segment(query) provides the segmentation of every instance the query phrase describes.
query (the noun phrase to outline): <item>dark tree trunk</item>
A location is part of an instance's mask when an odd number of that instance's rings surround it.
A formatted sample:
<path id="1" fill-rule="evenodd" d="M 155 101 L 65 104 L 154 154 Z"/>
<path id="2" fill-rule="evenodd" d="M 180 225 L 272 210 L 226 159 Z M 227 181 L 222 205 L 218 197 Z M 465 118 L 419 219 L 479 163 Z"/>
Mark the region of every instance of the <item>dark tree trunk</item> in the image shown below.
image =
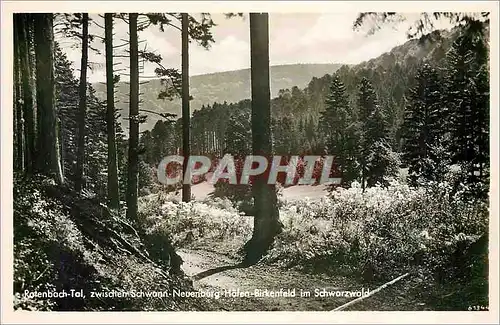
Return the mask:
<path id="1" fill-rule="evenodd" d="M 362 190 L 363 194 L 365 192 L 366 184 L 366 169 L 364 165 L 362 165 L 362 177 L 361 175 L 362 179 L 361 180 Z"/>
<path id="2" fill-rule="evenodd" d="M 127 201 L 127 218 L 132 221 L 136 221 L 137 216 L 138 182 L 138 161 L 139 127 L 138 119 L 139 111 L 139 82 L 138 59 L 138 42 L 137 27 L 138 13 L 129 13 L 129 20 L 130 52 L 130 82 L 129 115 L 129 137 L 128 160 L 128 168 Z"/>
<path id="3" fill-rule="evenodd" d="M 269 63 L 269 46 L 268 13 L 250 13 L 251 78 L 252 114 L 251 120 L 252 124 L 252 138 L 253 154 L 271 157 L 272 153 L 271 130 Z M 252 238 L 245 244 L 246 258 L 247 263 L 257 262 L 269 248 L 273 242 L 276 235 L 280 233 L 282 225 L 279 219 L 279 212 L 277 206 L 277 198 L 274 185 L 267 185 L 267 178 L 264 173 L 254 179 L 252 190 L 254 201 L 254 226 Z"/>
<path id="4" fill-rule="evenodd" d="M 119 209 L 119 190 L 117 157 L 116 138 L 115 133 L 116 129 L 115 122 L 114 91 L 113 58 L 113 14 L 109 13 L 105 13 L 105 37 L 106 59 L 106 76 L 107 98 L 107 136 L 108 154 L 107 158 L 108 172 L 108 207 L 111 209 Z"/>
<path id="5" fill-rule="evenodd" d="M 27 14 L 16 14 L 16 20 L 18 24 L 19 40 L 20 74 L 21 74 L 23 106 L 24 130 L 25 149 L 24 164 L 28 175 L 33 173 L 36 162 L 35 161 L 35 127 L 33 101 L 33 91 L 31 81 L 32 74 L 31 71 L 28 34 L 29 26 L 29 20 Z"/>
<path id="6" fill-rule="evenodd" d="M 35 27 L 34 14 L 27 14 L 27 33 L 28 37 L 27 44 L 29 69 L 31 74 L 29 80 L 29 84 L 32 91 L 32 96 L 34 103 L 36 100 L 37 87 L 36 80 L 37 71 L 36 62 L 36 51 L 35 46 L 36 38 Z M 39 133 L 41 120 L 41 110 L 36 106 L 38 105 L 33 104 L 33 128 L 34 146 L 35 158 L 36 156 L 36 151 L 39 150 Z M 33 157 L 34 169 L 36 169 L 37 160 Z"/>
<path id="7" fill-rule="evenodd" d="M 77 159 L 75 175 L 75 191 L 79 193 L 84 186 L 84 175 L 85 153 L 85 122 L 87 106 L 87 77 L 88 55 L 88 42 L 89 38 L 88 31 L 88 13 L 82 13 L 82 48 L 80 72 L 79 95 L 79 102 L 77 142 Z"/>
<path id="8" fill-rule="evenodd" d="M 53 14 L 49 13 L 47 14 L 33 14 L 34 18 L 36 63 L 36 85 L 37 91 L 36 96 L 37 104 L 37 108 L 40 112 L 40 120 L 38 162 L 37 166 L 41 173 L 54 178 L 59 184 L 63 183 L 63 178 L 60 157 L 60 152 L 57 128 L 57 120 L 55 104 L 54 71 L 54 46 L 53 23 Z"/>
<path id="9" fill-rule="evenodd" d="M 188 30 L 189 22 L 187 13 L 181 13 L 182 27 L 182 68 L 182 121 L 183 143 L 183 154 L 184 158 L 183 171 L 183 175 L 186 175 L 187 169 L 187 165 L 190 153 L 190 106 L 189 83 L 189 39 Z M 191 201 L 191 183 L 185 184 L 183 182 L 182 191 L 182 201 L 187 202 Z"/>
<path id="10" fill-rule="evenodd" d="M 14 70 L 14 78 L 13 82 L 14 88 L 14 121 L 15 151 L 14 166 L 15 170 L 22 172 L 24 171 L 24 163 L 23 150 L 24 146 L 23 135 L 22 109 L 21 90 L 20 58 L 19 29 L 25 29 L 19 14 L 16 14 L 14 20 Z"/>

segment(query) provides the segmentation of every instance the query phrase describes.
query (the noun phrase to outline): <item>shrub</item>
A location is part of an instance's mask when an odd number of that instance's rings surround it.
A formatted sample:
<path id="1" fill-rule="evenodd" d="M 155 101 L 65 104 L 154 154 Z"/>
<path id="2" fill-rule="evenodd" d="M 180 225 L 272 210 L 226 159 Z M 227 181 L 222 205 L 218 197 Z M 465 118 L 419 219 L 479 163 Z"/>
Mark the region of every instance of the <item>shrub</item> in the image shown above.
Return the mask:
<path id="1" fill-rule="evenodd" d="M 242 217 L 232 203 L 227 199 L 216 198 L 212 201 L 208 199 L 203 202 L 192 201 L 188 203 L 184 202 L 180 202 L 171 195 L 163 193 L 156 195 L 152 195 L 148 197 L 141 198 L 139 206 L 139 215 L 144 229 L 149 229 L 148 232 L 159 232 L 168 237 L 172 238 L 174 246 L 179 247 L 193 242 L 201 238 L 211 238 L 217 240 L 227 239 L 236 236 L 246 236 L 251 233 L 251 223 L 249 218 Z"/>
<path id="2" fill-rule="evenodd" d="M 436 183 L 425 187 L 415 188 L 393 181 L 387 188 L 371 187 L 363 193 L 357 182 L 349 189 L 338 188 L 327 198 L 315 203 L 307 201 L 288 203 L 282 210 L 281 214 L 284 225 L 284 232 L 279 236 L 275 245 L 267 257 L 267 261 L 278 261 L 286 265 L 304 265 L 312 267 L 342 267 L 366 276 L 367 280 L 380 279 L 387 279 L 401 272 L 417 267 L 423 267 L 434 275 L 438 276 L 441 269 L 448 270 L 450 258 L 458 250 L 468 246 L 487 230 L 488 209 L 485 202 L 473 202 L 463 197 L 460 191 L 454 191 L 450 183 Z M 366 275 L 367 269 L 371 275 Z"/>
<path id="3" fill-rule="evenodd" d="M 181 275 L 166 274 L 158 265 L 133 253 L 133 250 L 142 251 L 142 240 L 128 233 L 118 226 L 124 224 L 117 219 L 102 213 L 102 206 L 96 200 L 79 196 L 64 187 L 56 186 L 50 179 L 34 176 L 28 180 L 15 179 L 14 187 L 14 308 L 32 310 L 173 310 L 189 308 L 198 302 L 194 300 L 146 298 L 97 298 L 90 295 L 90 291 L 103 292 L 112 290 L 121 291 L 163 291 L 175 288 L 192 290 L 192 284 Z M 84 290 L 86 298 L 32 298 L 24 295 L 25 290 L 32 292 L 59 291 Z M 116 241 L 119 237 L 129 245 L 128 250 Z"/>

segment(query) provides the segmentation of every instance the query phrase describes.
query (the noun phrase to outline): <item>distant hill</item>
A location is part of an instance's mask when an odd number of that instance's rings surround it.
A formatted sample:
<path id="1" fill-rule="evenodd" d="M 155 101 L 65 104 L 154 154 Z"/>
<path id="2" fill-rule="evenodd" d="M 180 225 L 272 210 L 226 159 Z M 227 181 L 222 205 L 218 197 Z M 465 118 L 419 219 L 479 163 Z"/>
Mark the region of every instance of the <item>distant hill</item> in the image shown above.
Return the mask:
<path id="1" fill-rule="evenodd" d="M 192 111 L 200 109 L 202 105 L 211 104 L 215 102 L 237 102 L 244 99 L 250 98 L 250 68 L 232 71 L 222 72 L 192 76 L 190 80 L 190 90 L 193 97 L 191 104 Z M 313 77 L 321 77 L 327 74 L 333 74 L 342 64 L 292 64 L 290 65 L 283 65 L 271 66 L 270 70 L 271 88 L 271 96 L 276 97 L 280 89 L 285 89 L 294 87 L 305 88 Z M 179 98 L 172 101 L 158 99 L 157 97 L 162 87 L 159 79 L 154 79 L 140 86 L 142 108 L 163 113 L 172 113 L 180 115 L 181 109 L 181 102 Z M 129 87 L 127 83 L 121 81 L 117 88 L 117 108 L 121 111 L 122 117 L 128 117 L 128 97 Z M 159 117 L 154 115 L 148 115 L 147 123 L 141 124 L 141 130 L 150 130 L 154 125 Z M 94 87 L 99 98 L 105 99 L 105 84 L 95 82 Z M 128 123 L 123 123 L 125 130 Z"/>

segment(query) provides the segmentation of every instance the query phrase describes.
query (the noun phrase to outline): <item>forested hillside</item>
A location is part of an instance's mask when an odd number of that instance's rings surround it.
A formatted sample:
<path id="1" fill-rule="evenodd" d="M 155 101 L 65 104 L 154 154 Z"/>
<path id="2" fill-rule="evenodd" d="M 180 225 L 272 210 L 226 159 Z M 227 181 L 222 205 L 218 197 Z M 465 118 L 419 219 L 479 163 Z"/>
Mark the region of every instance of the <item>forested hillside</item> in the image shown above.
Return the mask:
<path id="1" fill-rule="evenodd" d="M 234 102 L 250 98 L 250 69 L 239 70 L 192 76 L 190 82 L 192 100 L 191 105 L 193 112 L 199 109 L 204 105 L 215 103 Z M 318 77 L 335 72 L 341 65 L 334 63 L 330 64 L 297 64 L 270 66 L 271 86 L 271 95 L 275 97 L 280 89 L 292 88 L 294 86 L 301 88 L 305 87 L 313 77 Z M 166 100 L 157 98 L 164 87 L 159 79 L 144 80 L 141 86 L 141 107 L 160 113 L 171 113 L 180 116 L 181 108 L 181 99 Z M 127 100 L 129 86 L 127 82 L 119 82 L 117 86 L 116 93 L 117 99 L 116 104 L 123 119 L 120 119 L 126 131 L 128 111 Z M 141 126 L 142 130 L 151 130 L 159 118 L 156 114 L 148 114 L 147 120 Z M 101 99 L 105 99 L 105 83 L 94 83 L 97 97 Z"/>

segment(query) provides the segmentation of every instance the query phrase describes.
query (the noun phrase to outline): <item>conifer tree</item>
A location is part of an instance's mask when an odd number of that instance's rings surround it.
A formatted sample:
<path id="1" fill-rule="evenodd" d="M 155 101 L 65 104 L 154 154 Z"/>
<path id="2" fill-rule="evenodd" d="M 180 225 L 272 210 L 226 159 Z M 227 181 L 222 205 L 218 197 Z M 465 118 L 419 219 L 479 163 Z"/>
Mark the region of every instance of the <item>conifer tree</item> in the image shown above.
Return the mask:
<path id="1" fill-rule="evenodd" d="M 250 13 L 251 73 L 252 111 L 252 154 L 257 155 L 272 155 L 271 128 L 271 113 L 269 67 L 269 25 L 267 13 Z M 279 212 L 277 204 L 277 197 L 274 185 L 267 184 L 265 177 L 261 174 L 256 177 L 252 186 L 254 201 L 254 225 L 252 237 L 244 246 L 246 254 L 245 260 L 249 263 L 256 263 L 268 249 L 273 242 L 276 235 L 281 232 L 283 226 L 279 219 Z"/>
<path id="2" fill-rule="evenodd" d="M 225 153 L 229 153 L 233 155 L 245 155 L 250 154 L 251 150 L 251 125 L 250 120 L 251 118 L 249 109 L 237 109 L 231 114 L 225 136 L 227 140 L 227 145 Z"/>
<path id="3" fill-rule="evenodd" d="M 13 143 L 15 150 L 13 162 L 14 170 L 21 172 L 24 172 L 24 156 L 23 121 L 22 107 L 21 88 L 20 58 L 19 28 L 23 29 L 24 27 L 20 22 L 19 15 L 14 15 L 14 24 L 13 28 L 14 44 L 14 76 L 13 80 L 14 94 L 14 125 L 13 123 L 14 131 L 14 143 Z"/>
<path id="4" fill-rule="evenodd" d="M 462 34 L 456 39 L 447 55 L 447 63 L 445 75 L 445 100 L 447 112 L 448 130 L 450 134 L 448 144 L 448 150 L 450 155 L 451 163 L 460 164 L 465 174 L 465 182 L 476 183 L 487 180 L 487 173 L 489 157 L 489 145 L 488 141 L 489 133 L 489 92 L 488 59 L 487 47 L 485 43 L 483 25 L 477 22 L 471 24 L 463 30 Z"/>
<path id="5" fill-rule="evenodd" d="M 54 65 L 54 44 L 53 21 L 53 14 L 49 13 L 39 14 L 41 13 L 33 14 L 34 18 L 35 36 L 36 68 L 36 98 L 38 114 L 40 118 L 38 122 L 39 127 L 38 134 L 38 162 L 37 167 L 42 173 L 55 179 L 59 183 L 63 183 L 64 179 L 62 173 L 58 132 L 55 102 Z"/>
<path id="6" fill-rule="evenodd" d="M 81 60 L 80 73 L 79 96 L 78 132 L 77 143 L 77 154 L 75 190 L 78 192 L 84 187 L 85 141 L 85 124 L 87 109 L 87 74 L 89 39 L 88 24 L 89 26 L 89 18 L 88 13 L 83 13 L 81 21 L 82 25 L 82 43 Z"/>
<path id="7" fill-rule="evenodd" d="M 119 209 L 119 202 L 120 204 L 119 193 L 118 166 L 117 157 L 116 132 L 115 117 L 115 102 L 114 98 L 115 80 L 113 69 L 113 14 L 109 13 L 105 13 L 105 41 L 106 63 L 106 98 L 107 112 L 106 116 L 107 126 L 107 144 L 108 150 L 107 169 L 108 183 L 107 181 L 108 199 L 108 207 L 112 209 Z"/>
<path id="8" fill-rule="evenodd" d="M 183 176 L 190 172 L 187 169 L 190 152 L 190 112 L 189 77 L 189 17 L 187 13 L 181 13 L 181 43 L 182 51 L 181 49 L 182 63 L 182 109 L 183 131 L 183 153 L 184 157 L 183 172 Z M 184 182 L 182 188 L 182 198 L 183 202 L 189 202 L 191 199 L 191 184 Z"/>
<path id="9" fill-rule="evenodd" d="M 356 163 L 356 141 L 355 136 L 356 132 L 355 128 L 356 124 L 348 102 L 345 86 L 341 81 L 338 75 L 334 75 L 330 88 L 330 92 L 325 102 L 325 111 L 321 112 L 320 123 L 320 130 L 325 136 L 326 152 L 335 157 L 335 162 L 338 166 L 343 185 L 349 185 L 351 181 L 357 178 Z"/>
<path id="10" fill-rule="evenodd" d="M 409 168 L 409 174 L 411 179 L 415 181 L 420 177 L 430 180 L 435 180 L 439 179 L 438 171 L 441 157 L 439 157 L 437 150 L 443 135 L 442 133 L 444 123 L 441 98 L 442 90 L 441 84 L 436 70 L 428 64 L 424 64 L 417 72 L 416 81 L 416 85 L 409 92 L 407 109 L 403 127 L 404 131 L 403 135 L 404 141 L 404 159 Z"/>
<path id="11" fill-rule="evenodd" d="M 75 176 L 77 156 L 77 149 L 76 142 L 77 136 L 76 132 L 77 128 L 78 103 L 79 95 L 78 97 L 79 85 L 78 80 L 74 77 L 70 61 L 56 42 L 54 57 L 55 65 L 54 69 L 55 81 L 56 106 L 60 123 L 61 152 L 62 162 L 62 167 L 65 172 L 65 178 L 70 186 L 74 186 L 75 182 Z"/>
<path id="12" fill-rule="evenodd" d="M 361 183 L 363 190 L 368 186 L 373 186 L 379 183 L 384 183 L 384 177 L 395 173 L 399 164 L 397 157 L 392 151 L 387 140 L 387 126 L 386 121 L 372 84 L 365 76 L 360 82 L 358 96 L 358 105 L 360 134 L 359 141 L 359 152 L 358 159 L 361 171 Z"/>
<path id="13" fill-rule="evenodd" d="M 25 144 L 24 163 L 27 175 L 33 173 L 36 164 L 35 155 L 35 121 L 33 99 L 34 96 L 32 83 L 33 75 L 30 51 L 31 52 L 29 34 L 32 16 L 29 14 L 15 14 L 15 23 L 17 26 L 16 30 L 19 47 L 18 51 L 19 57 L 19 70 L 21 82 L 22 104 L 22 112 L 24 124 L 24 142 Z"/>
<path id="14" fill-rule="evenodd" d="M 371 149 L 375 139 L 371 138 L 366 127 L 369 119 L 375 110 L 377 105 L 378 105 L 376 95 L 372 85 L 367 78 L 363 78 L 359 84 L 358 97 L 358 108 L 360 123 L 360 130 L 359 147 L 358 158 L 360 165 L 361 181 L 362 189 L 364 190 L 366 186 L 366 180 L 369 174 L 368 167 L 368 162 Z"/>
<path id="15" fill-rule="evenodd" d="M 399 157 L 392 149 L 388 140 L 388 133 L 386 120 L 381 106 L 377 104 L 364 127 L 366 131 L 365 133 L 367 142 L 369 144 L 368 155 L 366 159 L 367 164 L 366 183 L 367 188 L 378 184 L 382 185 L 386 185 L 385 178 L 387 177 L 394 176 L 397 172 L 400 164 Z"/>
<path id="16" fill-rule="evenodd" d="M 130 84 L 129 107 L 129 134 L 128 157 L 127 192 L 127 218 L 132 221 L 136 221 L 137 216 L 138 180 L 138 166 L 139 162 L 138 158 L 139 130 L 139 70 L 138 35 L 138 13 L 129 13 L 129 20 L 130 55 Z"/>

